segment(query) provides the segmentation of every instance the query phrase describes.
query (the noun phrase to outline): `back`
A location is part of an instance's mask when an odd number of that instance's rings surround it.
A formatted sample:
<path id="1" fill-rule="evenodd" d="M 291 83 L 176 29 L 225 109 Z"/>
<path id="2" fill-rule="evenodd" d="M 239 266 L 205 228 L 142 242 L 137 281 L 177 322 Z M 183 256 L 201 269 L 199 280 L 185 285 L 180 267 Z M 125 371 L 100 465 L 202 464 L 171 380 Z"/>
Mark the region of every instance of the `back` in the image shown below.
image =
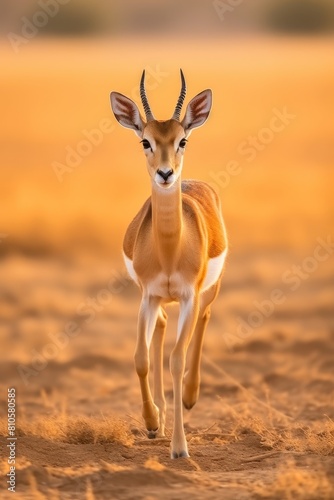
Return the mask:
<path id="1" fill-rule="evenodd" d="M 183 203 L 191 204 L 196 212 L 199 209 L 204 219 L 206 228 L 208 233 L 208 253 L 209 258 L 213 258 L 221 254 L 227 248 L 227 242 L 226 233 L 221 213 L 220 201 L 218 196 L 214 189 L 206 183 L 202 181 L 192 180 L 183 180 L 181 186 L 183 197 Z M 196 205 L 190 202 L 189 198 L 196 201 Z"/>

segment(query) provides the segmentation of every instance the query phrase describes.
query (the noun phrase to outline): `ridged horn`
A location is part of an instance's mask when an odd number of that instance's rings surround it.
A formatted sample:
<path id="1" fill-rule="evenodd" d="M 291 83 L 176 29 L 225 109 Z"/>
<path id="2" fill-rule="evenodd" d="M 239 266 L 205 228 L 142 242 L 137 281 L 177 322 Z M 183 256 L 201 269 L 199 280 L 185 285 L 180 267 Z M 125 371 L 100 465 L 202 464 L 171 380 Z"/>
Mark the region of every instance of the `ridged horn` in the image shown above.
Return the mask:
<path id="1" fill-rule="evenodd" d="M 181 81 L 181 90 L 180 94 L 174 113 L 172 118 L 178 121 L 180 121 L 180 116 L 182 108 L 186 95 L 186 89 L 187 91 L 185 79 L 182 69 L 180 69 Z"/>
<path id="2" fill-rule="evenodd" d="M 141 80 L 140 83 L 140 94 L 142 102 L 146 117 L 147 121 L 151 121 L 155 119 L 150 108 L 146 94 L 145 85 L 145 69 L 142 74 Z"/>

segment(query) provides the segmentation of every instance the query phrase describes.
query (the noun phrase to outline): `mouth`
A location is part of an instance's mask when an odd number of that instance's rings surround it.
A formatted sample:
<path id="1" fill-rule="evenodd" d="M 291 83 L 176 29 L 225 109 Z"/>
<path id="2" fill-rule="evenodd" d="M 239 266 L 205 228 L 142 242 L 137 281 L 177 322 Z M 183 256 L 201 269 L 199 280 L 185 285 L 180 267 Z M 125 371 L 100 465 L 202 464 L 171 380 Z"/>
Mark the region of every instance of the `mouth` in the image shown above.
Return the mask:
<path id="1" fill-rule="evenodd" d="M 158 184 L 162 186 L 166 186 L 165 187 L 170 185 L 171 184 L 173 183 L 171 181 L 170 183 L 167 179 L 166 181 L 159 181 Z"/>
<path id="2" fill-rule="evenodd" d="M 162 181 L 164 182 L 157 182 L 157 185 L 161 188 L 165 190 L 170 188 L 174 183 L 172 182 Z"/>

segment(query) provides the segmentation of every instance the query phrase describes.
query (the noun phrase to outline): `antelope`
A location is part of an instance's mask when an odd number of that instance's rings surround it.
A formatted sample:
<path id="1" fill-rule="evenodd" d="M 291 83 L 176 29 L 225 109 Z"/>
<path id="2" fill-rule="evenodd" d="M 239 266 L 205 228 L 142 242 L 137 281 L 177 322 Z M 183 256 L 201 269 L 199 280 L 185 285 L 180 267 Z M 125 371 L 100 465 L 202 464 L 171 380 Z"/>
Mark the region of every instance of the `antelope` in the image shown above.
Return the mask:
<path id="1" fill-rule="evenodd" d="M 196 180 L 180 181 L 186 144 L 191 132 L 206 122 L 212 106 L 212 92 L 209 88 L 195 96 L 188 104 L 184 118 L 180 120 L 181 111 L 186 95 L 186 82 L 181 69 L 181 90 L 172 118 L 164 121 L 156 120 L 153 115 L 146 95 L 144 70 L 140 83 L 140 94 L 146 118 L 142 117 L 136 103 L 119 92 L 111 92 L 110 97 L 112 110 L 118 122 L 126 128 L 133 129 L 141 141 L 146 158 L 146 163 L 151 182 L 151 194 L 130 224 L 126 232 L 123 244 L 125 265 L 130 276 L 140 288 L 142 295 L 138 318 L 137 340 L 134 358 L 136 371 L 139 378 L 142 400 L 142 412 L 149 438 L 165 436 L 166 404 L 163 383 L 163 348 L 167 319 L 165 305 L 177 301 L 180 308 L 175 345 L 170 356 L 170 369 L 173 385 L 174 421 L 171 443 L 171 458 L 189 457 L 187 442 L 184 430 L 182 401 L 186 409 L 191 409 L 199 397 L 201 355 L 204 333 L 210 317 L 211 306 L 218 293 L 227 250 L 227 237 L 221 213 L 220 201 L 214 189 L 204 182 Z M 153 347 L 154 361 L 153 369 L 154 387 L 153 398 L 149 383 L 150 353 L 151 342 Z"/>

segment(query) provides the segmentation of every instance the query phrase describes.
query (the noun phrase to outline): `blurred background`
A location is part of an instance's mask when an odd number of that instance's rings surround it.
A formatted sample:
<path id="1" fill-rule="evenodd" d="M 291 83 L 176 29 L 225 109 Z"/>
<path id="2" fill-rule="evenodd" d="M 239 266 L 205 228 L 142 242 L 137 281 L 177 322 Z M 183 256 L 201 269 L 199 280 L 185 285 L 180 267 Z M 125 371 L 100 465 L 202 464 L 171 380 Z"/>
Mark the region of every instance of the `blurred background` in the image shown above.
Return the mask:
<path id="1" fill-rule="evenodd" d="M 127 280 L 122 259 L 122 240 L 127 226 L 151 191 L 139 138 L 118 125 L 110 110 L 109 91 L 116 90 L 137 101 L 140 73 L 146 68 L 148 97 L 155 115 L 162 120 L 171 117 L 180 90 L 179 67 L 183 67 L 188 87 L 187 101 L 208 86 L 213 90 L 214 102 L 211 116 L 203 128 L 194 131 L 187 146 L 183 176 L 209 182 L 219 192 L 231 248 L 222 287 L 215 303 L 204 352 L 263 400 L 262 384 L 269 388 L 273 404 L 304 422 L 321 420 L 325 414 L 334 419 L 333 394 L 334 277 L 333 232 L 334 206 L 333 94 L 334 4 L 331 0 L 186 0 L 180 1 L 126 0 L 2 0 L 0 4 L 0 304 L 1 400 L 6 393 L 6 386 L 15 385 L 20 391 L 20 411 L 29 418 L 64 408 L 76 415 L 111 410 L 123 416 L 131 410 L 140 422 L 140 398 L 132 361 L 140 294 Z M 206 363 L 204 395 L 211 402 L 195 411 L 195 424 L 210 427 L 213 395 L 221 376 L 211 373 Z M 259 315 L 259 303 L 267 302 L 278 287 L 286 300 Z M 165 364 L 168 373 L 168 354 L 175 340 L 176 311 L 171 310 Z M 320 240 L 324 243 L 321 260 L 314 256 Z M 80 333 L 71 337 L 68 325 L 72 321 Z M 167 377 L 168 400 L 171 404 L 171 382 Z M 240 322 L 249 325 L 241 336 Z M 294 394 L 294 406 L 288 395 Z"/>
<path id="2" fill-rule="evenodd" d="M 144 0 L 140 5 L 134 0 L 107 2 L 103 0 L 97 0 L 94 4 L 88 0 L 2 0 L 2 31 L 5 35 L 10 30 L 20 29 L 21 17 L 32 15 L 44 5 L 51 10 L 56 3 L 63 8 L 43 28 L 43 35 L 71 36 L 126 35 L 160 35 L 164 33 L 171 35 L 185 35 L 194 34 L 198 36 L 211 34 L 220 36 L 222 32 L 234 34 L 267 32 L 265 33 L 318 34 L 334 32 L 333 3 L 329 0 L 255 0 L 248 2 L 241 0 L 214 0 L 210 2 L 203 0 L 185 0 L 181 3 L 174 0 L 162 0 L 158 3 L 151 0 Z M 225 21 L 223 30 L 220 23 L 223 19 Z"/>
<path id="3" fill-rule="evenodd" d="M 186 72 L 190 97 L 207 86 L 213 87 L 215 101 L 212 116 L 207 125 L 193 136 L 187 152 L 184 176 L 201 178 L 216 185 L 221 191 L 232 243 L 249 247 L 253 244 L 291 246 L 303 239 L 310 245 L 333 210 L 329 178 L 333 161 L 332 138 L 332 36 L 334 25 L 334 4 L 327 0 L 294 0 L 239 2 L 208 1 L 158 2 L 65 0 L 6 0 L 1 3 L 1 57 L 3 70 L 1 76 L 1 201 L 0 228 L 7 236 L 0 247 L 1 253 L 16 251 L 37 255 L 78 253 L 87 250 L 91 256 L 101 252 L 118 259 L 124 227 L 150 191 L 143 158 L 134 136 L 116 126 L 109 108 L 109 92 L 116 89 L 136 99 L 139 76 L 144 66 L 149 71 L 148 87 L 153 108 L 159 117 L 167 118 L 173 109 L 179 90 L 179 66 Z M 274 109 L 286 110 L 295 117 L 283 131 L 260 139 L 255 158 L 240 146 L 269 125 Z M 240 162 L 242 173 L 229 180 L 225 165 L 234 160 Z M 107 132 L 93 133 L 106 121 Z M 268 229 L 276 227 L 269 239 Z"/>
<path id="4" fill-rule="evenodd" d="M 330 178 L 333 161 L 332 138 L 332 36 L 334 25 L 334 6 L 330 0 L 294 0 L 239 2 L 208 1 L 159 2 L 64 0 L 4 0 L 1 4 L 1 57 L 3 70 L 1 74 L 1 198 L 0 229 L 7 236 L 0 247 L 1 253 L 21 252 L 32 255 L 75 254 L 87 251 L 91 257 L 101 252 L 119 259 L 121 240 L 126 224 L 150 191 L 143 158 L 134 136 L 116 125 L 109 108 L 109 92 L 116 89 L 137 99 L 139 78 L 143 67 L 148 69 L 148 88 L 153 108 L 159 117 L 167 118 L 171 113 L 179 91 L 179 66 L 183 67 L 187 77 L 189 98 L 207 86 L 213 87 L 215 102 L 211 119 L 205 127 L 193 135 L 185 161 L 185 176 L 201 178 L 216 185 L 222 196 L 232 244 L 249 247 L 254 244 L 298 246 L 300 239 L 311 245 L 322 224 L 326 224 L 333 211 Z M 275 108 L 295 116 L 282 132 L 260 139 L 255 158 L 240 145 L 269 126 Z M 229 161 L 239 161 L 243 173 L 229 180 L 225 170 Z M 105 124 L 107 132 L 93 133 Z"/>

